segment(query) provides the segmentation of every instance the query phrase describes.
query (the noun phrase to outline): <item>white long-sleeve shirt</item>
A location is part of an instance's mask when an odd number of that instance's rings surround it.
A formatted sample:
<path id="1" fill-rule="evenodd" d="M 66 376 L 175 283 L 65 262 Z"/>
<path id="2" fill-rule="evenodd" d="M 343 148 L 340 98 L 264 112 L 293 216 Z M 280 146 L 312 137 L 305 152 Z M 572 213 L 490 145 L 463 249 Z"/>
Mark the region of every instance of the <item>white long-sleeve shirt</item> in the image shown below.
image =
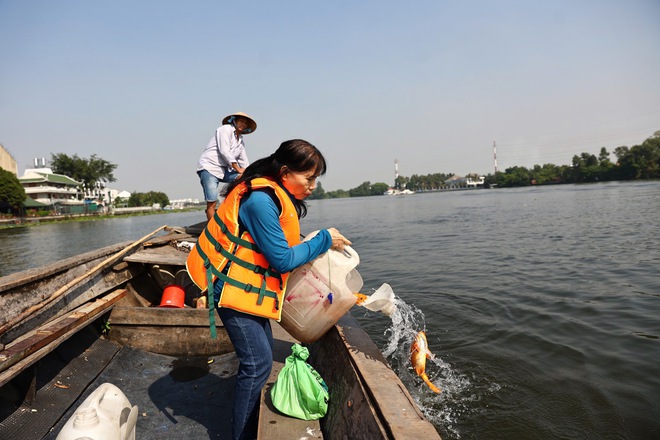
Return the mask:
<path id="1" fill-rule="evenodd" d="M 235 135 L 235 128 L 230 124 L 225 124 L 218 128 L 206 147 L 201 156 L 198 163 L 197 172 L 204 169 L 220 179 L 223 178 L 227 169 L 231 169 L 231 163 L 236 162 L 240 168 L 246 168 L 249 164 L 242 134 L 237 139 Z"/>

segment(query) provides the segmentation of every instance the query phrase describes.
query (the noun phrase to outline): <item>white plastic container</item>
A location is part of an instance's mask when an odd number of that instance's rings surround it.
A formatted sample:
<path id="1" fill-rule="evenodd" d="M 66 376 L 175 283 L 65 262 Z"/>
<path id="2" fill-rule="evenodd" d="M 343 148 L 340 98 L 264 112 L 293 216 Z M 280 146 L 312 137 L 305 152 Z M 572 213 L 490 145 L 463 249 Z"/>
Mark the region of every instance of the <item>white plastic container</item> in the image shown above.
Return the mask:
<path id="1" fill-rule="evenodd" d="M 360 305 L 372 311 L 378 311 L 390 317 L 396 309 L 395 296 L 390 284 L 384 283 L 371 295 Z"/>
<path id="2" fill-rule="evenodd" d="M 308 343 L 316 341 L 332 327 L 356 302 L 355 293 L 359 292 L 363 285 L 363 280 L 355 268 L 359 263 L 359 256 L 350 246 L 346 246 L 343 252 L 330 250 L 313 261 L 293 270 L 289 277 L 282 312 L 281 326 L 292 336 L 301 342 Z M 306 240 L 316 235 L 317 231 L 307 236 Z"/>
<path id="3" fill-rule="evenodd" d="M 138 414 L 138 406 L 131 407 L 130 403 L 122 391 L 112 383 L 104 383 L 91 393 L 78 408 L 75 413 L 67 422 L 58 435 L 56 440 L 92 439 L 97 440 L 135 440 L 135 430 Z"/>

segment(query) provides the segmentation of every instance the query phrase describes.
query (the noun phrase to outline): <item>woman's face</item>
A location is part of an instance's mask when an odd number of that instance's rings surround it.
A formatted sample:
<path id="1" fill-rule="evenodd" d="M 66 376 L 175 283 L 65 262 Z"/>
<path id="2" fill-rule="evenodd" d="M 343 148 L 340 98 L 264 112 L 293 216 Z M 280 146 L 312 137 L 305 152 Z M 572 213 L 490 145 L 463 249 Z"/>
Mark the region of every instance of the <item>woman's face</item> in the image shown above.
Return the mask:
<path id="1" fill-rule="evenodd" d="M 306 172 L 297 172 L 286 169 L 283 172 L 281 180 L 285 188 L 298 200 L 302 200 L 310 195 L 316 187 L 316 182 L 318 175 L 314 169 Z"/>

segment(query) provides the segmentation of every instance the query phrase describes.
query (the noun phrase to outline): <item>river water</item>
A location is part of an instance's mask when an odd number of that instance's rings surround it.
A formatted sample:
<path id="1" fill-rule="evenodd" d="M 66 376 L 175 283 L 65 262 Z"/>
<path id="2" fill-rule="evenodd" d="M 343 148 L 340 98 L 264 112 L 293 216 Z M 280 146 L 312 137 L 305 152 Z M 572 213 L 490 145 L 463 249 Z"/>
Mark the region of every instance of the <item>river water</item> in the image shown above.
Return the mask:
<path id="1" fill-rule="evenodd" d="M 358 269 L 365 282 L 363 293 L 371 293 L 383 283 L 390 283 L 397 297 L 398 310 L 391 318 L 357 307 L 351 311 L 381 349 L 443 439 L 660 439 L 660 182 L 630 182 L 430 193 L 407 195 L 310 201 L 309 215 L 301 222 L 305 232 L 334 225 L 351 240 L 361 259 Z M 41 265 L 117 242 L 137 239 L 163 225 L 190 225 L 205 219 L 202 211 L 0 230 L 0 275 Z M 408 358 L 411 340 L 418 330 L 425 330 L 435 358 L 427 362 L 428 377 L 444 391 L 437 396 L 412 371 Z"/>

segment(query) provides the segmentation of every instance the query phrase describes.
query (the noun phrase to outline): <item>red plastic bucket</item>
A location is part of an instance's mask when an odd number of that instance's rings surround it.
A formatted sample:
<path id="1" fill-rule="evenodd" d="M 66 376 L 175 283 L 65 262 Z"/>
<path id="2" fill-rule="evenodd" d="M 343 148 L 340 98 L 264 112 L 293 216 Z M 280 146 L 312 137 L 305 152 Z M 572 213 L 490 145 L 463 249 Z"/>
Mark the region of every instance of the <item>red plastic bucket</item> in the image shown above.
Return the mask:
<path id="1" fill-rule="evenodd" d="M 182 286 L 177 285 L 173 284 L 166 287 L 163 292 L 160 307 L 173 308 L 183 308 L 184 306 L 185 293 Z"/>

